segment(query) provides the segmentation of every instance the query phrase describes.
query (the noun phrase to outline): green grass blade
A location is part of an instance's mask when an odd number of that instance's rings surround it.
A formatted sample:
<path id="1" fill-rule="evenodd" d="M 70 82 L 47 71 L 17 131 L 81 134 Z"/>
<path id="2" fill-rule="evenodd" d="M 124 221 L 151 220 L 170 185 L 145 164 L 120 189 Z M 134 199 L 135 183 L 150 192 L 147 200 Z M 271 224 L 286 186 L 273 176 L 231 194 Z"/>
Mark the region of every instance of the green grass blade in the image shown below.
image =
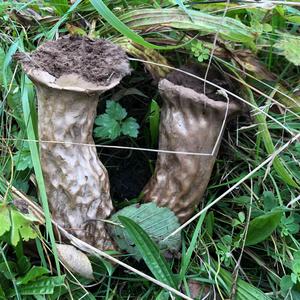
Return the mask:
<path id="1" fill-rule="evenodd" d="M 33 142 L 28 142 L 31 154 L 31 156 L 35 173 L 38 186 L 43 209 L 45 215 L 46 227 L 47 232 L 49 235 L 53 253 L 55 260 L 57 272 L 60 276 L 60 268 L 53 230 L 51 221 L 51 217 L 48 204 L 45 186 L 39 156 L 39 152 L 38 147 L 36 142 L 32 141 Z M 23 75 L 22 79 L 21 88 L 21 97 L 24 116 L 25 124 L 26 124 L 27 136 L 29 140 L 37 140 L 37 137 L 32 115 L 36 115 L 32 105 L 30 104 L 29 93 L 32 92 L 32 85 L 27 76 Z"/>
<path id="2" fill-rule="evenodd" d="M 257 112 L 254 116 L 259 129 L 259 133 L 262 137 L 263 142 L 266 150 L 269 155 L 272 155 L 275 151 L 275 147 L 273 143 L 271 135 L 269 131 L 267 123 L 265 117 L 262 113 Z M 273 161 L 273 165 L 275 170 L 279 176 L 280 176 L 283 181 L 293 187 L 299 188 L 299 186 L 297 182 L 293 179 L 289 171 L 288 172 L 288 168 L 285 164 L 279 157 L 275 157 Z M 244 85 L 248 93 L 248 99 L 253 106 L 258 107 L 253 95 L 252 91 Z"/>
<path id="3" fill-rule="evenodd" d="M 190 12 L 185 6 L 182 0 L 175 0 L 177 5 L 188 15 L 192 22 L 193 22 L 193 18 L 191 14 L 190 13 Z"/>
<path id="4" fill-rule="evenodd" d="M 48 40 L 52 40 L 54 37 L 56 33 L 59 28 L 68 18 L 69 14 L 71 14 L 77 7 L 81 2 L 83 0 L 77 0 L 72 5 L 65 13 L 60 19 L 53 27 L 50 31 L 46 32 L 45 35 Z"/>
<path id="5" fill-rule="evenodd" d="M 18 39 L 13 43 L 12 43 L 7 52 L 4 58 L 2 68 L 2 78 L 3 82 L 2 83 L 5 90 L 9 89 L 8 88 L 8 82 L 9 80 L 8 75 L 12 76 L 11 75 L 11 73 L 12 73 L 9 67 L 10 64 L 13 56 L 17 50 L 19 46 L 20 40 Z"/>
<path id="6" fill-rule="evenodd" d="M 119 216 L 119 219 L 123 226 L 124 226 L 130 237 L 134 242 L 146 264 L 157 280 L 158 280 L 174 288 L 178 288 L 177 287 L 176 281 L 172 272 L 168 264 L 162 255 L 161 255 L 158 247 L 141 227 L 129 218 L 123 216 Z"/>
<path id="7" fill-rule="evenodd" d="M 238 279 L 237 282 L 237 286 L 236 295 L 235 299 L 238 300 L 271 300 L 271 298 L 270 298 L 264 294 L 261 290 L 246 282 L 244 280 Z M 228 296 L 229 296 L 232 286 L 232 276 L 229 272 L 222 268 L 220 268 L 218 274 L 218 275 L 222 280 L 225 283 L 226 287 L 224 287 L 227 292 Z M 214 266 L 218 265 L 215 261 L 211 260 Z"/>
<path id="8" fill-rule="evenodd" d="M 232 18 L 227 17 L 213 16 L 209 14 L 193 10 L 188 10 L 189 14 L 193 17 L 193 23 L 187 14 L 181 10 L 176 8 L 174 9 L 142 9 L 130 11 L 121 16 L 119 21 L 126 26 L 132 29 L 141 30 L 148 30 L 151 28 L 159 26 L 164 27 L 164 33 L 168 28 L 171 33 L 174 29 L 178 30 L 187 31 L 194 30 L 204 34 L 214 34 L 219 31 L 220 38 L 241 43 L 248 45 L 252 45 L 255 38 L 255 32 L 252 28 L 245 25 L 241 22 Z M 104 32 L 109 31 L 109 28 L 104 28 L 99 31 Z"/>
<path id="9" fill-rule="evenodd" d="M 155 45 L 146 41 L 143 37 L 139 35 L 132 30 L 126 25 L 117 17 L 116 17 L 110 9 L 106 6 L 102 0 L 90 0 L 91 3 L 98 12 L 111 26 L 128 38 L 136 43 L 141 45 L 147 48 L 153 49 L 168 50 L 179 48 L 183 46 L 185 45 L 171 46 L 161 46 Z"/>
<path id="10" fill-rule="evenodd" d="M 207 213 L 205 213 L 200 216 L 195 229 L 189 246 L 186 252 L 182 256 L 182 260 L 180 272 L 180 280 L 183 280 L 185 276 L 192 257 L 192 255 L 194 251 L 197 246 L 198 237 L 200 236 L 203 222 L 205 218 L 206 214 Z"/>

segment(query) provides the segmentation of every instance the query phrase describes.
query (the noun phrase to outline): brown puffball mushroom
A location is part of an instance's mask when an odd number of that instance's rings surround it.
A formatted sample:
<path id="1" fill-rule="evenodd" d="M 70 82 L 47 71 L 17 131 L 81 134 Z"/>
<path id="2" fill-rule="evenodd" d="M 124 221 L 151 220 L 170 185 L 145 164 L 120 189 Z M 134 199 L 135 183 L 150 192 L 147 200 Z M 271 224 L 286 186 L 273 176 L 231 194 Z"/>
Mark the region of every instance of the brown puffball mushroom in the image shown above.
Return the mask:
<path id="1" fill-rule="evenodd" d="M 239 104 L 232 100 L 228 102 L 224 96 L 216 94 L 217 89 L 211 87 L 207 84 L 205 96 L 203 92 L 203 83 L 199 80 L 177 71 L 168 75 L 167 79 L 162 79 L 159 83 L 159 91 L 163 100 L 160 123 L 159 136 L 159 149 L 175 151 L 201 153 L 212 153 L 215 146 L 214 156 L 199 156 L 184 154 L 159 153 L 154 174 L 144 188 L 142 193 L 144 201 L 148 202 L 153 201 L 159 206 L 170 208 L 177 216 L 182 224 L 192 215 L 200 202 L 207 187 L 219 148 L 224 129 L 224 119 L 227 115 L 225 122 L 231 117 L 240 112 L 242 108 Z M 203 77 L 198 66 L 183 69 L 201 77 Z M 214 78 L 214 82 L 224 85 L 224 81 L 217 79 L 221 75 L 211 73 L 208 79 Z"/>
<path id="2" fill-rule="evenodd" d="M 110 42 L 103 40 L 92 40 L 86 37 L 65 37 L 54 41 L 47 42 L 31 53 L 18 53 L 15 58 L 20 61 L 26 73 L 34 83 L 37 91 L 38 109 L 38 128 L 40 143 L 40 157 L 49 205 L 53 218 L 63 227 L 82 240 L 100 249 L 114 249 L 112 242 L 105 229 L 104 224 L 101 220 L 106 219 L 111 213 L 113 209 L 110 193 L 110 185 L 107 171 L 98 158 L 92 135 L 93 127 L 99 96 L 106 91 L 116 86 L 122 78 L 130 73 L 129 63 L 123 50 Z"/>

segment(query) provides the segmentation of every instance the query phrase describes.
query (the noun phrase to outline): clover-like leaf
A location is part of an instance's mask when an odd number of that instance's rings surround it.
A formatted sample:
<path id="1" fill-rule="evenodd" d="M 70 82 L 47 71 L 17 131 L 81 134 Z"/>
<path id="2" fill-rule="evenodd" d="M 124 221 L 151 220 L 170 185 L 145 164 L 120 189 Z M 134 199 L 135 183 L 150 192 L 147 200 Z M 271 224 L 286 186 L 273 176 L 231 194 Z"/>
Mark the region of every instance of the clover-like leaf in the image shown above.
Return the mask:
<path id="1" fill-rule="evenodd" d="M 120 135 L 121 131 L 120 124 L 108 114 L 105 114 L 98 116 L 95 121 L 96 125 L 100 126 L 94 129 L 94 134 L 96 137 L 103 138 L 114 139 L 118 137 Z"/>
<path id="2" fill-rule="evenodd" d="M 11 242 L 13 246 L 16 246 L 22 237 L 22 240 L 27 241 L 30 239 L 33 239 L 37 237 L 37 233 L 36 232 L 32 227 L 32 220 L 28 219 L 23 215 L 19 212 L 13 209 L 12 208 L 11 213 Z"/>
<path id="3" fill-rule="evenodd" d="M 116 101 L 108 100 L 106 103 L 106 114 L 108 114 L 111 118 L 116 120 L 119 121 L 123 120 L 127 115 L 127 113 L 125 109 L 118 103 Z"/>
<path id="4" fill-rule="evenodd" d="M 31 154 L 29 148 L 25 147 L 17 151 L 13 158 L 14 163 L 17 171 L 21 171 L 27 169 L 27 168 L 29 169 L 33 168 L 33 162 L 32 164 Z"/>
<path id="5" fill-rule="evenodd" d="M 123 122 L 122 123 L 121 131 L 124 135 L 128 135 L 128 136 L 136 138 L 138 135 L 139 124 L 137 123 L 135 118 L 131 117 L 129 117 Z"/>

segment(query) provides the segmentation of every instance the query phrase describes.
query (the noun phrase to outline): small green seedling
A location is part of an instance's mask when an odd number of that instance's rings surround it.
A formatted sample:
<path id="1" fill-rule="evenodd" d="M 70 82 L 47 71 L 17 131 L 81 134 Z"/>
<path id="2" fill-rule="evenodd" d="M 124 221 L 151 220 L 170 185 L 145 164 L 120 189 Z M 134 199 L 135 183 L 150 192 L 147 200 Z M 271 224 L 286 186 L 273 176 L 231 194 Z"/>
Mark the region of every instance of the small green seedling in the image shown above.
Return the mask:
<path id="1" fill-rule="evenodd" d="M 203 43 L 197 40 L 193 40 L 190 45 L 190 49 L 194 57 L 200 62 L 202 62 L 209 59 L 209 55 L 210 53 L 209 49 L 204 46 Z"/>

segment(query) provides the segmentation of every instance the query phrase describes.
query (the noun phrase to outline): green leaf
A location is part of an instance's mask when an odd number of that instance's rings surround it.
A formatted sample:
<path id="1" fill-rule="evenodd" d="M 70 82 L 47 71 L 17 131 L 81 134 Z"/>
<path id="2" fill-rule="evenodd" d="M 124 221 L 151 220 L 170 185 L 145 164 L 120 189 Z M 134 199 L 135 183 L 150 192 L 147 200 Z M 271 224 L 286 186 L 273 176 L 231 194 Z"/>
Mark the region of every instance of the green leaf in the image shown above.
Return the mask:
<path id="1" fill-rule="evenodd" d="M 300 41 L 299 37 L 287 34 L 284 34 L 281 40 L 278 41 L 274 46 L 281 51 L 281 54 L 284 55 L 287 60 L 291 62 L 296 66 L 300 66 L 300 50 L 299 52 L 300 46 Z"/>
<path id="2" fill-rule="evenodd" d="M 171 30 L 175 29 L 176 30 L 185 31 L 194 30 L 201 33 L 206 33 L 213 34 L 219 31 L 219 38 L 232 41 L 235 41 L 240 43 L 251 44 L 254 40 L 258 33 L 251 28 L 245 25 L 237 19 L 221 16 L 216 16 L 197 10 L 189 9 L 187 10 L 193 21 L 190 18 L 184 11 L 176 8 L 149 9 L 140 9 L 129 11 L 120 17 L 121 20 L 132 29 L 148 29 L 154 26 L 165 26 Z M 105 31 L 106 27 L 102 30 Z M 145 46 L 149 48 L 148 45 Z"/>
<path id="3" fill-rule="evenodd" d="M 112 140 L 120 136 L 121 130 L 121 128 L 118 122 L 107 114 L 103 114 L 103 115 L 98 116 L 95 121 L 95 122 L 99 127 L 94 128 L 94 135 L 97 137 L 110 139 Z"/>
<path id="4" fill-rule="evenodd" d="M 295 284 L 297 284 L 298 278 L 298 276 L 294 273 L 292 273 L 291 276 L 291 281 Z"/>
<path id="5" fill-rule="evenodd" d="M 265 191 L 263 194 L 264 206 L 264 210 L 266 211 L 270 211 L 277 206 L 277 202 L 275 197 L 273 193 L 270 191 Z"/>
<path id="6" fill-rule="evenodd" d="M 291 279 L 291 276 L 290 275 L 286 275 L 282 277 L 280 281 L 280 288 L 283 294 L 286 294 L 284 293 L 288 292 L 288 290 L 292 288 L 294 284 Z"/>
<path id="7" fill-rule="evenodd" d="M 11 231 L 11 242 L 13 246 L 16 246 L 21 238 L 25 241 L 28 241 L 29 239 L 33 239 L 37 237 L 37 233 L 36 232 L 32 227 L 32 222 L 19 212 L 15 210 L 11 210 L 11 224 L 12 222 Z"/>
<path id="8" fill-rule="evenodd" d="M 129 117 L 124 121 L 122 122 L 121 131 L 124 135 L 127 135 L 131 137 L 136 138 L 138 135 L 139 124 L 137 122 L 135 118 L 131 117 Z"/>
<path id="9" fill-rule="evenodd" d="M 250 222 L 249 226 L 245 243 L 246 246 L 254 245 L 258 243 L 263 241 L 269 237 L 277 227 L 279 225 L 282 215 L 282 211 L 274 211 L 257 217 Z"/>
<path id="10" fill-rule="evenodd" d="M 169 285 L 174 288 L 177 288 L 177 284 L 173 274 L 168 264 L 163 256 L 161 255 L 158 247 L 141 227 L 129 218 L 122 216 L 118 216 L 119 219 L 133 241 L 137 247 L 143 259 L 154 276 L 158 280 Z"/>
<path id="11" fill-rule="evenodd" d="M 150 106 L 149 119 L 149 123 L 151 139 L 151 145 L 154 146 L 157 144 L 159 132 L 160 116 L 160 108 L 158 104 L 155 100 L 152 99 L 151 102 Z"/>
<path id="12" fill-rule="evenodd" d="M 27 284 L 23 286 L 19 287 L 18 292 L 19 294 L 24 295 L 46 295 L 53 294 L 55 286 L 56 287 L 63 286 L 64 284 L 65 275 L 62 276 L 44 277 L 36 280 Z M 15 290 L 10 290 L 8 294 L 9 297 L 14 297 L 15 295 Z"/>
<path id="13" fill-rule="evenodd" d="M 17 171 L 21 171 L 27 169 L 27 168 L 29 169 L 33 168 L 33 164 L 32 162 L 31 155 L 29 147 L 27 148 L 25 147 L 20 150 L 17 151 L 13 158 L 14 163 Z"/>
<path id="14" fill-rule="evenodd" d="M 292 269 L 295 274 L 300 274 L 300 260 L 294 260 L 292 264 Z"/>
<path id="15" fill-rule="evenodd" d="M 0 237 L 6 232 L 10 230 L 11 224 L 9 212 L 9 210 L 6 204 L 0 204 L 0 225 L 1 223 L 0 230 Z"/>
<path id="16" fill-rule="evenodd" d="M 240 221 L 242 224 L 245 220 L 245 216 L 244 212 L 239 212 L 238 215 Z"/>
<path id="17" fill-rule="evenodd" d="M 108 224 L 108 229 L 115 242 L 118 244 L 119 248 L 128 252 L 129 253 L 134 255 L 136 259 L 141 259 L 138 249 L 133 245 L 133 241 L 127 231 L 122 227 L 118 217 L 121 216 L 125 216 L 136 222 L 158 245 L 162 251 L 178 252 L 181 244 L 181 234 L 179 233 L 171 237 L 164 241 L 164 238 L 177 229 L 180 225 L 176 216 L 170 209 L 157 207 L 155 203 L 145 203 L 147 204 L 138 205 L 134 204 L 126 207 L 113 214 L 110 220 L 118 225 Z"/>
<path id="18" fill-rule="evenodd" d="M 300 250 L 296 251 L 295 251 L 293 255 L 295 260 L 299 260 L 300 262 Z"/>
<path id="19" fill-rule="evenodd" d="M 33 266 L 27 273 L 26 275 L 18 279 L 17 282 L 18 285 L 22 285 L 26 284 L 31 281 L 35 280 L 40 277 L 44 275 L 45 274 L 49 273 L 49 270 L 43 267 L 39 266 Z"/>
<path id="20" fill-rule="evenodd" d="M 127 113 L 125 109 L 118 103 L 116 101 L 108 100 L 106 103 L 106 112 L 111 118 L 116 120 L 119 121 L 123 120 L 127 115 Z"/>

